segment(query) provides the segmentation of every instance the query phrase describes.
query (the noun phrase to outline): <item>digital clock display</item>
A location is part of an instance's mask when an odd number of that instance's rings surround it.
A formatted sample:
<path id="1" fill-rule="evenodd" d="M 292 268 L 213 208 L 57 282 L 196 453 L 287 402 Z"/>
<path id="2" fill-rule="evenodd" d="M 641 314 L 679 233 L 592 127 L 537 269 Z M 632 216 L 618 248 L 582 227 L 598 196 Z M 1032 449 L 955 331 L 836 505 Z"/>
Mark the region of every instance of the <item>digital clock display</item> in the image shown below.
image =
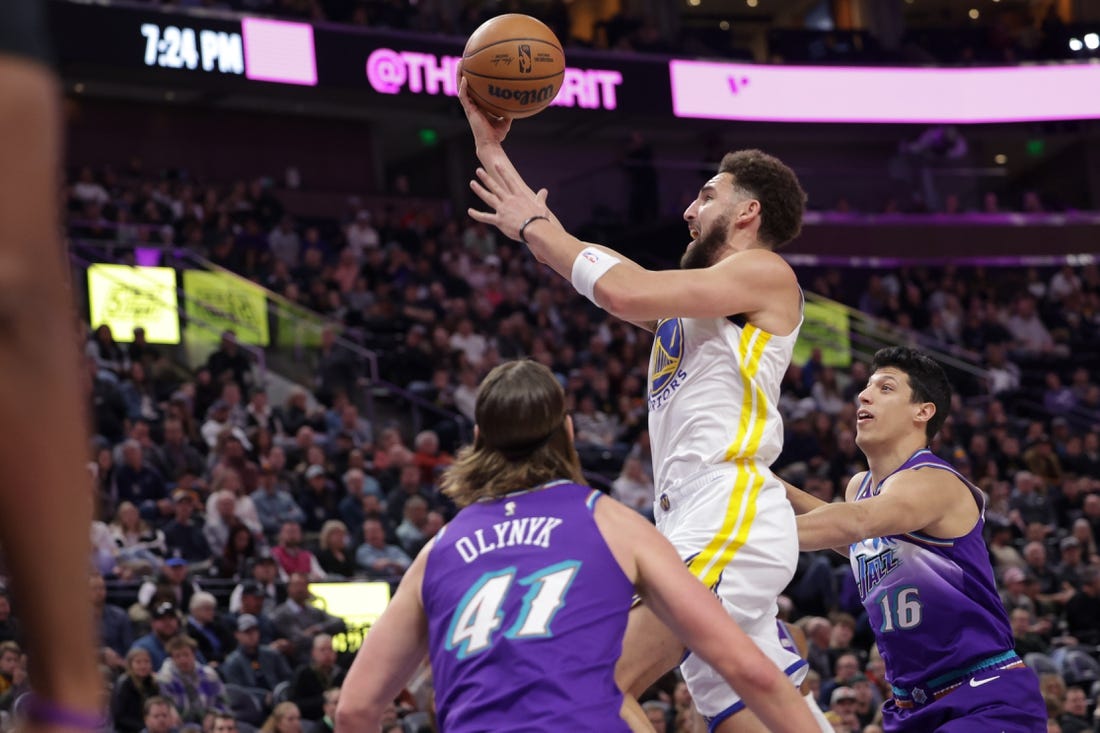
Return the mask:
<path id="1" fill-rule="evenodd" d="M 245 70 L 242 38 L 240 33 L 166 25 L 162 26 L 154 23 L 144 23 L 139 27 L 145 40 L 144 62 L 146 66 L 193 70 L 225 74 L 242 75 Z"/>

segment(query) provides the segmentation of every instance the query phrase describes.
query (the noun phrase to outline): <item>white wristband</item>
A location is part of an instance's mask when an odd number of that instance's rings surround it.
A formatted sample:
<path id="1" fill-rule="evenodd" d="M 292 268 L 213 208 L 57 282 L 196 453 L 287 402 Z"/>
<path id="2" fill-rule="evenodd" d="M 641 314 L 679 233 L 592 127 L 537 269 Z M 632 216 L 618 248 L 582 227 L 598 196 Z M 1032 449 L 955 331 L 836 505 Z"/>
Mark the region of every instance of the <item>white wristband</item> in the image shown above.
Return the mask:
<path id="1" fill-rule="evenodd" d="M 594 294 L 596 282 L 621 260 L 613 255 L 593 247 L 587 247 L 578 254 L 573 263 L 571 274 L 571 282 L 576 290 L 597 305 Z"/>

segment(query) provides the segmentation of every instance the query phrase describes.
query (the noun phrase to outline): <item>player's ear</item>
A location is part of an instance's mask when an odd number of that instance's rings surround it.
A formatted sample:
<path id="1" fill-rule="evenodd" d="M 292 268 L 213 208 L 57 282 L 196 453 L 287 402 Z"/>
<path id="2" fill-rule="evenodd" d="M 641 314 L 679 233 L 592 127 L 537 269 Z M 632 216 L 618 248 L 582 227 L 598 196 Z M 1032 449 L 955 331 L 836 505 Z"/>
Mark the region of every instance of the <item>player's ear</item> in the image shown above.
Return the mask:
<path id="1" fill-rule="evenodd" d="M 479 429 L 477 425 L 476 424 L 474 425 L 473 438 L 475 443 L 478 441 L 479 437 Z"/>
<path id="2" fill-rule="evenodd" d="M 915 417 L 918 422 L 924 423 L 930 421 L 936 413 L 936 407 L 934 403 L 930 402 L 925 402 L 920 404 Z"/>
<path id="3" fill-rule="evenodd" d="M 568 438 L 570 444 L 573 444 L 575 438 L 573 421 L 572 420 L 571 415 L 565 415 L 564 422 L 566 431 Z"/>
<path id="4" fill-rule="evenodd" d="M 760 202 L 755 199 L 749 199 L 744 201 L 739 205 L 739 209 L 737 217 L 741 222 L 748 222 L 756 218 L 760 215 L 761 209 Z"/>

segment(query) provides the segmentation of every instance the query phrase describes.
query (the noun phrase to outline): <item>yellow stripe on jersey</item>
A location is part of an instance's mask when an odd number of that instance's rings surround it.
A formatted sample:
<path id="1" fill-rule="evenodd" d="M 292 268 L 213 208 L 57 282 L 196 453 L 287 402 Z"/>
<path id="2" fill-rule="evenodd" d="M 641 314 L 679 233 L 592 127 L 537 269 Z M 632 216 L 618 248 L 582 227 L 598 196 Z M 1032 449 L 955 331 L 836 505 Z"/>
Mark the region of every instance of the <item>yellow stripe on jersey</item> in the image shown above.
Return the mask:
<path id="1" fill-rule="evenodd" d="M 739 347 L 743 395 L 743 401 L 737 435 L 726 451 L 726 461 L 735 460 L 739 469 L 721 528 L 704 549 L 689 563 L 689 569 L 708 587 L 714 587 L 725 568 L 746 542 L 755 516 L 757 500 L 764 481 L 753 460 L 760 443 L 767 418 L 767 401 L 763 390 L 752 381 L 759 370 L 762 355 L 771 334 L 747 324 L 742 331 Z"/>

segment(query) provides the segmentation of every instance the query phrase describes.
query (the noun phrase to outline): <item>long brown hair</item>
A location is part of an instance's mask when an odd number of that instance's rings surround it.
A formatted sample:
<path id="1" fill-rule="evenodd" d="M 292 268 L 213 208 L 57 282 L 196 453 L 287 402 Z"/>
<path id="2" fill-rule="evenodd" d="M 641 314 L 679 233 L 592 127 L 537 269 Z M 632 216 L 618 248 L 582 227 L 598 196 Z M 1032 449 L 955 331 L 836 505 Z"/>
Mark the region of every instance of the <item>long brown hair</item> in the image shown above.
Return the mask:
<path id="1" fill-rule="evenodd" d="M 441 479 L 442 490 L 462 508 L 478 500 L 532 488 L 555 478 L 583 482 L 579 459 L 566 426 L 565 399 L 564 391 L 548 368 L 536 362 L 524 360 L 504 363 L 493 369 L 482 382 L 478 392 L 475 410 L 477 429 L 474 443 L 460 450 L 454 464 L 446 470 Z"/>

